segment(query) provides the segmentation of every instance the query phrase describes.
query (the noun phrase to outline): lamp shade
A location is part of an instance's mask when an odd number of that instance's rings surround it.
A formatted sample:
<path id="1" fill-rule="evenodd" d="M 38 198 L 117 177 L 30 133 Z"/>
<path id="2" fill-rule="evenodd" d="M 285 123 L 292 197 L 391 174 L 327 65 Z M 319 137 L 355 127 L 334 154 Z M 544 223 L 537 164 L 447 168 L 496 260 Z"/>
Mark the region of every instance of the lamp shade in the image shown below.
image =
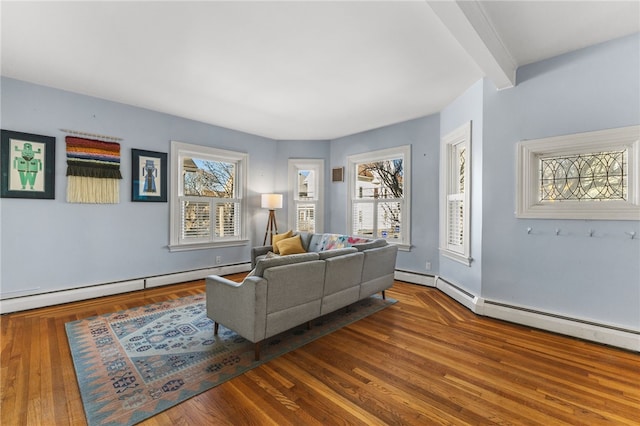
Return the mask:
<path id="1" fill-rule="evenodd" d="M 282 208 L 283 198 L 282 194 L 261 194 L 261 207 L 272 210 L 273 209 L 278 209 Z"/>

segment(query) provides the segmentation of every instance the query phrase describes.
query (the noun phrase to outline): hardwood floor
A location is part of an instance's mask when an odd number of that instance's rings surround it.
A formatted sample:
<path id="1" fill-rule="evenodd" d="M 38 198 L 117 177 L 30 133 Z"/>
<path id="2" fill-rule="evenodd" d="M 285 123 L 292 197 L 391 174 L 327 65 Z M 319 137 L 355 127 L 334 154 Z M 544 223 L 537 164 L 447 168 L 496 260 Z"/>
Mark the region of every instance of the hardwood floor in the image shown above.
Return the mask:
<path id="1" fill-rule="evenodd" d="M 505 425 L 640 425 L 640 358 L 638 354 L 477 316 L 435 289 L 397 282 L 387 295 L 398 300 L 397 304 L 263 365 L 145 421 L 143 425 L 270 425 L 392 424 Z M 64 327 L 69 321 L 203 292 L 205 281 L 198 281 L 0 316 L 1 335 L 0 384 L 2 425 L 82 425 L 86 423 Z M 244 273 L 229 277 L 240 282 Z"/>

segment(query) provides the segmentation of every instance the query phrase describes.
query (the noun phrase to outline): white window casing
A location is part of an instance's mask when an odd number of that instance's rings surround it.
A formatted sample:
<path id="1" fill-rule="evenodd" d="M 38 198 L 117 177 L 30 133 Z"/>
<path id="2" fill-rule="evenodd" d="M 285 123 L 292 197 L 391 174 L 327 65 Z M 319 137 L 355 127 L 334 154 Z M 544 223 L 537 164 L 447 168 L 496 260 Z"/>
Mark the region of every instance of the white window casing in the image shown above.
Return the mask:
<path id="1" fill-rule="evenodd" d="M 440 251 L 442 255 L 470 267 L 472 260 L 470 250 L 470 240 L 471 182 L 471 122 L 467 122 L 441 139 L 440 183 L 441 187 L 440 218 Z"/>
<path id="2" fill-rule="evenodd" d="M 407 251 L 411 249 L 411 204 L 411 145 L 405 145 L 397 147 L 348 156 L 347 161 L 348 204 L 347 229 L 349 234 L 372 238 L 385 238 L 389 243 L 398 245 L 399 249 Z M 381 162 L 389 164 L 394 160 L 401 160 L 402 166 L 402 175 L 396 176 L 401 184 L 393 186 L 395 192 L 383 182 L 378 182 L 374 172 L 369 175 L 371 182 L 361 182 L 365 177 L 359 174 L 357 166 Z M 402 196 L 396 196 L 400 191 Z"/>
<path id="3" fill-rule="evenodd" d="M 517 144 L 516 218 L 558 219 L 640 220 L 640 193 L 639 170 L 640 126 L 627 127 L 522 141 Z"/>
<path id="4" fill-rule="evenodd" d="M 296 231 L 302 231 L 318 233 L 322 233 L 324 228 L 324 159 L 289 159 L 288 164 L 289 187 L 288 216 L 289 227 Z"/>
<path id="5" fill-rule="evenodd" d="M 247 244 L 246 231 L 247 216 L 246 199 L 246 188 L 248 164 L 248 154 L 244 153 L 172 141 L 171 150 L 170 240 L 169 245 L 170 251 L 179 251 L 241 245 Z M 204 190 L 187 192 L 195 187 L 185 183 L 188 176 L 200 176 L 203 174 L 210 178 L 216 176 L 214 180 L 203 180 L 204 184 L 197 186 Z M 194 159 L 201 163 L 227 166 L 226 175 L 209 172 L 197 165 Z M 185 160 L 192 163 L 190 168 L 186 166 Z"/>

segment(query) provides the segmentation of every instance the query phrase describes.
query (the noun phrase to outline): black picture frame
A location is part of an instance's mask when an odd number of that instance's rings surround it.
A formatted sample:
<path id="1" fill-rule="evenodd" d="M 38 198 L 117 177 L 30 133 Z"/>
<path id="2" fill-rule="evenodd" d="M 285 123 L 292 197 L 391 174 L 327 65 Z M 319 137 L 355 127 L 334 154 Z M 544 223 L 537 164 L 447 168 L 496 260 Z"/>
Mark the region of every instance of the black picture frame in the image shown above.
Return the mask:
<path id="1" fill-rule="evenodd" d="M 56 137 L 40 135 L 2 129 L 0 140 L 0 197 L 5 198 L 50 199 L 55 199 L 55 149 Z"/>
<path id="2" fill-rule="evenodd" d="M 167 165 L 167 153 L 136 149 L 132 149 L 132 176 L 131 201 L 138 202 L 167 202 L 167 176 L 168 172 Z"/>

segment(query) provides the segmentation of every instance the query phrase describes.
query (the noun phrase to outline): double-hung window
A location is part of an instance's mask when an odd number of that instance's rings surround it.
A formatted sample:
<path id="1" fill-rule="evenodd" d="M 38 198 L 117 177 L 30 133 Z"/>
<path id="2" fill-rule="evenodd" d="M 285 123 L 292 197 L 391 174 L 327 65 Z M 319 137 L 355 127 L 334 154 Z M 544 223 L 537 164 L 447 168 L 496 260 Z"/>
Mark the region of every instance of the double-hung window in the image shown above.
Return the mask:
<path id="1" fill-rule="evenodd" d="M 248 154 L 172 141 L 171 146 L 172 189 L 170 218 L 171 224 L 170 247 L 172 251 L 235 245 L 245 243 L 245 186 Z"/>
<path id="2" fill-rule="evenodd" d="M 320 159 L 289 159 L 289 185 L 290 189 L 289 212 L 289 219 L 290 227 L 297 231 L 316 233 L 323 232 L 323 199 L 324 177 L 324 160 Z"/>
<path id="3" fill-rule="evenodd" d="M 348 174 L 350 207 L 349 234 L 372 238 L 385 238 L 391 243 L 396 243 L 403 249 L 410 249 L 410 168 L 411 162 L 410 153 L 410 145 L 398 147 L 348 157 Z"/>
<path id="4" fill-rule="evenodd" d="M 441 153 L 441 190 L 442 196 L 440 216 L 440 251 L 444 256 L 469 266 L 471 261 L 470 246 L 470 220 L 471 184 L 470 180 L 471 148 L 471 121 L 442 138 Z"/>

